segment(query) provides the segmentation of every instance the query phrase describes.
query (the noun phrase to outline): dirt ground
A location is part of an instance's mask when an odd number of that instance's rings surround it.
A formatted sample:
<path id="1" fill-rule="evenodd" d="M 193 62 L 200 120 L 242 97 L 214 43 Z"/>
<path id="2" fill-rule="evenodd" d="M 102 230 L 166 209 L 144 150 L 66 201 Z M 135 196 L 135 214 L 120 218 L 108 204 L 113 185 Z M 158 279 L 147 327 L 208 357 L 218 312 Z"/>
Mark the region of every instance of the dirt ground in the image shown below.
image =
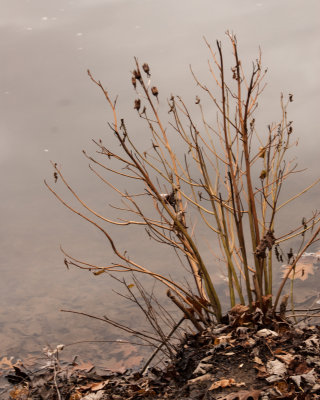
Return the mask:
<path id="1" fill-rule="evenodd" d="M 1 399 L 33 400 L 115 400 L 126 399 L 133 400 L 166 399 L 195 400 L 216 399 L 223 400 L 320 399 L 320 327 L 291 325 L 286 321 L 279 318 L 265 320 L 259 308 L 250 314 L 240 309 L 230 314 L 225 324 L 210 327 L 198 333 L 185 335 L 184 340 L 177 346 L 175 356 L 162 368 L 150 367 L 143 373 L 137 371 L 113 372 L 96 368 L 90 363 L 85 363 L 75 359 L 70 362 L 61 361 L 58 356 L 60 349 L 49 350 L 47 364 L 34 372 L 27 368 L 22 363 L 10 366 L 9 359 L 5 377 L 11 385 L 0 392 Z"/>

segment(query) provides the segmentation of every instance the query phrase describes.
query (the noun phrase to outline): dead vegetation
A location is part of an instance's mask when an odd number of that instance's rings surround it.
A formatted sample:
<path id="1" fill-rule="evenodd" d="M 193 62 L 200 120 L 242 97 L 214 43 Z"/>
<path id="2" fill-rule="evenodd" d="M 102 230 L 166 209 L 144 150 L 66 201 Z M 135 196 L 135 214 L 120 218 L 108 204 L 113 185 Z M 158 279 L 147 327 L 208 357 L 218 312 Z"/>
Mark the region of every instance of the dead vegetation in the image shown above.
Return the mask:
<path id="1" fill-rule="evenodd" d="M 319 328 L 313 327 L 303 328 L 295 328 L 279 317 L 271 320 L 257 308 L 253 313 L 241 306 L 236 306 L 228 312 L 226 323 L 207 328 L 195 334 L 189 334 L 177 345 L 175 355 L 164 368 L 151 367 L 145 372 L 128 370 L 122 373 L 99 369 L 88 363 L 84 363 L 76 359 L 68 363 L 61 361 L 61 346 L 53 350 L 46 350 L 47 360 L 46 364 L 33 373 L 21 363 L 14 366 L 14 373 L 8 374 L 7 379 L 17 385 L 10 392 L 10 399 L 24 399 L 115 400 L 126 399 L 131 400 L 172 399 L 195 400 L 214 399 L 227 400 L 318 399 L 320 395 L 320 335 Z"/>
<path id="2" fill-rule="evenodd" d="M 153 346 L 154 351 L 140 374 L 141 383 L 123 376 L 104 391 L 101 398 L 118 398 L 118 388 L 125 387 L 127 398 L 172 398 L 168 366 L 153 377 L 142 374 L 152 363 L 153 357 L 161 352 L 171 360 L 172 371 L 179 371 L 180 377 L 175 376 L 173 393 L 181 398 L 219 398 L 212 395 L 228 388 L 225 400 L 259 398 L 263 385 L 252 391 L 241 387 L 251 384 L 244 380 L 251 368 L 253 388 L 256 377 L 281 376 L 271 369 L 283 365 L 281 378 L 272 387 L 273 391 L 299 396 L 283 398 L 312 398 L 299 395 L 315 389 L 310 382 L 318 376 L 318 370 L 311 372 L 311 366 L 299 367 L 303 361 L 281 344 L 298 334 L 303 341 L 308 333 L 289 328 L 285 318 L 288 296 L 281 303 L 279 316 L 278 307 L 285 283 L 295 274 L 312 274 L 311 269 L 300 272 L 304 253 L 315 242 L 320 231 L 319 213 L 310 211 L 309 216 L 289 232 L 277 222 L 281 210 L 316 185 L 318 180 L 290 198 L 284 198 L 283 188 L 286 180 L 298 172 L 296 163 L 287 160 L 287 153 L 294 144 L 293 121 L 288 119 L 287 110 L 293 99 L 292 94 L 280 98 L 281 120 L 262 129 L 255 116 L 259 98 L 265 87 L 264 81 L 267 70 L 263 68 L 261 53 L 249 67 L 240 60 L 236 36 L 226 33 L 233 53 L 231 64 L 226 65 L 221 42 L 216 41 L 216 50 L 206 41 L 211 58 L 209 65 L 212 82 L 207 86 L 191 71 L 200 93 L 190 107 L 180 96 L 172 96 L 167 100 L 168 114 L 163 113 L 164 99 L 153 81 L 152 70 L 146 62 L 141 66 L 136 58 L 131 80 L 136 97 L 133 106 L 144 125 L 144 144 L 139 146 L 125 119 L 118 117 L 117 102 L 89 70 L 89 78 L 102 92 L 110 109 L 113 120 L 109 125 L 111 138 L 94 140 L 98 153 L 95 157 L 83 152 L 90 162 L 89 168 L 100 181 L 119 196 L 119 203 L 113 208 L 119 211 L 119 219 L 112 219 L 94 210 L 74 189 L 57 163 L 53 163 L 55 184 L 64 186 L 78 206 L 59 194 L 59 189 L 45 181 L 46 186 L 63 205 L 100 231 L 109 245 L 109 265 L 100 265 L 79 259 L 64 251 L 66 268 L 74 266 L 97 275 L 131 273 L 130 282 L 120 277 L 126 291 L 124 295 L 144 313 L 152 329 L 150 334 L 103 317 L 92 317 L 113 325 Z M 152 269 L 150 259 L 143 264 L 135 260 L 112 238 L 112 226 L 123 229 L 140 228 L 156 243 L 174 251 L 177 257 L 177 265 L 182 264 L 191 279 L 178 280 Z M 175 320 L 157 297 L 147 292 L 142 284 L 141 275 L 153 278 L 164 286 L 168 297 L 181 311 L 181 317 Z M 183 359 L 189 340 L 202 342 L 204 347 L 196 351 L 198 356 L 208 357 L 211 373 L 194 373 L 206 370 L 199 363 L 183 373 L 178 365 Z M 226 317 L 223 313 L 220 297 L 216 288 L 215 276 L 218 264 L 225 268 L 231 312 Z M 216 328 L 223 327 L 229 354 L 224 353 L 224 370 L 219 372 L 211 356 L 220 350 Z M 275 294 L 273 282 L 274 266 L 287 261 L 287 268 Z M 226 369 L 238 355 L 245 366 L 243 377 Z M 301 244 L 296 251 L 283 249 L 284 241 L 301 238 Z M 210 248 L 210 257 L 201 244 L 203 231 Z M 261 330 L 270 327 L 277 333 L 261 338 Z M 121 189 L 126 183 L 135 188 L 131 193 Z M 202 396 L 190 395 L 193 384 Z M 270 353 L 267 358 L 261 354 L 262 341 L 265 350 Z M 112 182 L 111 175 L 117 176 L 118 186 Z M 110 145 L 111 139 L 117 142 L 117 146 Z M 208 99 L 213 108 L 208 112 Z M 205 381 L 205 389 L 197 388 Z M 163 392 L 163 382 L 169 387 Z M 189 395 L 182 392 L 187 386 Z M 232 393 L 236 386 L 238 395 Z"/>

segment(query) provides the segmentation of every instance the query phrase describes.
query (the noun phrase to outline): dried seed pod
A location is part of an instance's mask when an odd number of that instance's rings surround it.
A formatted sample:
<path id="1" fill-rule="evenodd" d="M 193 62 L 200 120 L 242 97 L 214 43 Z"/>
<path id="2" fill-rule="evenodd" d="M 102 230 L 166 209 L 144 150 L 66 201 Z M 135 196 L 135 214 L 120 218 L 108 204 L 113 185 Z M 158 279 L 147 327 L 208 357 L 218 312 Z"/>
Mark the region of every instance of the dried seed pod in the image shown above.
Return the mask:
<path id="1" fill-rule="evenodd" d="M 200 98 L 197 96 L 196 95 L 195 104 L 199 104 L 200 102 Z"/>
<path id="2" fill-rule="evenodd" d="M 132 84 L 134 88 L 135 90 L 136 88 L 136 80 L 135 76 L 132 76 Z"/>
<path id="3" fill-rule="evenodd" d="M 260 158 L 264 158 L 266 153 L 266 148 L 264 147 L 259 147 L 259 156 Z"/>
<path id="4" fill-rule="evenodd" d="M 262 181 L 263 180 L 265 179 L 267 175 L 267 171 L 266 170 L 262 170 L 259 177 Z"/>
<path id="5" fill-rule="evenodd" d="M 148 64 L 146 63 L 145 62 L 142 66 L 142 67 L 144 71 L 147 75 L 149 78 L 150 76 L 150 69 Z"/>
<path id="6" fill-rule="evenodd" d="M 157 97 L 159 93 L 157 87 L 153 86 L 151 89 L 152 94 Z"/>
<path id="7" fill-rule="evenodd" d="M 289 94 L 289 101 L 292 102 L 293 102 L 293 94 Z"/>
<path id="8" fill-rule="evenodd" d="M 141 80 L 141 76 L 140 71 L 136 70 L 134 70 L 133 73 L 133 75 L 136 79 Z"/>
<path id="9" fill-rule="evenodd" d="M 136 99 L 134 103 L 134 109 L 135 109 L 139 112 L 141 106 L 141 102 L 140 99 Z"/>

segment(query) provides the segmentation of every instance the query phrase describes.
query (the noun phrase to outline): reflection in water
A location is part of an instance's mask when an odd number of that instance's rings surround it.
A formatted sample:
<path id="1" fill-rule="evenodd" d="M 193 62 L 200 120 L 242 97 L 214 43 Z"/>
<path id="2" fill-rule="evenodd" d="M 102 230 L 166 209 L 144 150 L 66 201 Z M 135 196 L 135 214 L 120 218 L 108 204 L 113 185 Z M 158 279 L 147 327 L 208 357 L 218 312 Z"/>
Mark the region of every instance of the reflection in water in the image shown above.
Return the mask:
<path id="1" fill-rule="evenodd" d="M 106 128 L 106 108 L 102 98 L 86 77 L 86 69 L 90 68 L 105 84 L 113 94 L 119 94 L 119 107 L 128 117 L 132 132 L 136 132 L 138 143 L 145 145 L 132 109 L 133 95 L 129 82 L 133 56 L 149 61 L 162 93 L 177 92 L 189 101 L 198 93 L 187 66 L 191 63 L 199 76 L 207 77 L 206 50 L 201 38 L 204 34 L 210 42 L 222 37 L 226 29 L 233 29 L 238 35 L 242 57 L 249 60 L 256 57 L 258 44 L 263 48 L 264 64 L 270 66 L 269 85 L 265 91 L 259 117 L 263 122 L 262 127 L 279 116 L 277 100 L 280 91 L 293 92 L 296 98 L 291 111 L 297 137 L 301 137 L 299 161 L 311 170 L 304 176 L 310 181 L 317 172 L 317 110 L 319 102 L 319 59 L 314 48 L 318 33 L 319 1 L 310 1 L 307 5 L 295 0 L 259 2 L 233 0 L 228 2 L 206 0 L 199 3 L 189 0 L 165 1 L 94 1 L 4 0 L 0 20 L 3 67 L 0 78 L 1 134 L 1 273 L 0 290 L 1 300 L 0 323 L 1 355 L 25 355 L 38 352 L 43 345 L 122 337 L 119 332 L 98 322 L 60 313 L 58 309 L 67 308 L 110 317 L 142 327 L 143 317 L 138 316 L 133 308 L 113 293 L 114 283 L 107 279 L 64 269 L 59 247 L 60 243 L 73 254 L 86 259 L 94 257 L 97 263 L 112 257 L 98 233 L 61 208 L 43 187 L 42 180 L 52 174 L 49 159 L 62 164 L 64 172 L 89 203 L 94 201 L 100 209 L 112 217 L 108 204 L 115 199 L 99 187 L 87 169 L 80 150 L 96 151 L 90 143 L 91 138 L 105 137 L 110 133 Z M 111 346 L 99 345 L 70 347 L 70 354 L 77 352 L 90 359 L 106 359 Z M 167 268 L 171 264 L 162 265 L 162 250 L 150 249 L 133 255 L 151 261 L 156 268 Z M 136 236 L 130 230 L 125 240 L 127 252 L 136 253 Z M 314 194 L 302 200 L 304 209 L 316 207 Z M 302 188 L 304 182 L 296 181 L 288 192 Z M 113 234 L 119 240 L 124 239 L 123 231 Z M 282 217 L 298 224 L 288 213 Z"/>

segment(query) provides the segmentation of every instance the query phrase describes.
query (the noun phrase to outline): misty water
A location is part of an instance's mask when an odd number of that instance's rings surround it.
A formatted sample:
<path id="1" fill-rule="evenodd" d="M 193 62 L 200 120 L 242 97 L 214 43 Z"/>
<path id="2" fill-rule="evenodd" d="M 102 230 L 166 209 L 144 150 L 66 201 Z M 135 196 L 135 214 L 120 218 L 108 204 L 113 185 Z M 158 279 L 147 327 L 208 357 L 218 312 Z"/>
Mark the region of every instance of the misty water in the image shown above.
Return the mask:
<path id="1" fill-rule="evenodd" d="M 1 0 L 0 29 L 1 72 L 0 77 L 1 186 L 0 359 L 5 356 L 26 357 L 39 354 L 44 345 L 68 344 L 85 340 L 112 340 L 124 338 L 123 334 L 105 324 L 84 317 L 61 313 L 59 309 L 69 309 L 100 316 L 105 315 L 133 326 L 142 326 L 144 319 L 135 308 L 113 293 L 119 286 L 111 279 L 75 269 L 67 270 L 64 265 L 60 245 L 71 254 L 81 259 L 104 263 L 114 260 L 111 250 L 99 233 L 59 204 L 44 186 L 44 178 L 53 183 L 51 160 L 58 163 L 65 175 L 85 200 L 112 218 L 116 213 L 107 205 L 117 199 L 88 172 L 88 162 L 82 155 L 83 148 L 93 154 L 96 150 L 90 139 L 108 140 L 111 134 L 106 123 L 112 118 L 102 95 L 87 77 L 88 67 L 96 78 L 101 80 L 112 96 L 119 95 L 118 104 L 121 116 L 126 116 L 132 135 L 143 148 L 145 144 L 144 133 L 133 109 L 134 94 L 130 81 L 134 55 L 142 62 L 148 62 L 152 70 L 152 77 L 160 91 L 160 107 L 167 108 L 166 99 L 175 92 L 191 103 L 199 92 L 190 74 L 189 63 L 200 77 L 209 80 L 207 61 L 209 54 L 202 37 L 214 44 L 216 39 L 222 40 L 225 52 L 232 54 L 224 33 L 228 28 L 237 34 L 241 58 L 247 62 L 256 59 L 260 45 L 263 55 L 263 65 L 268 68 L 267 85 L 260 102 L 259 123 L 263 128 L 280 117 L 280 92 L 294 94 L 294 100 L 289 110 L 289 120 L 294 120 L 294 135 L 300 146 L 293 149 L 292 157 L 298 157 L 299 166 L 307 171 L 291 180 L 286 189 L 290 195 L 319 177 L 319 107 L 320 101 L 319 16 L 320 6 L 317 0 L 305 2 L 294 0 L 275 1 L 157 0 Z M 170 270 L 174 258 L 164 258 L 164 249 L 153 249 L 137 231 L 111 228 L 113 235 L 131 255 L 161 271 L 169 271 L 178 276 L 184 273 Z M 80 354 L 83 358 L 113 366 L 125 366 L 125 360 L 119 361 L 119 347 L 101 343 L 87 343 L 66 347 L 66 354 Z M 319 187 L 284 212 L 283 221 L 287 221 L 289 229 L 300 223 L 302 214 L 306 216 L 319 207 Z M 122 354 L 124 359 L 136 349 L 127 346 Z M 309 291 L 317 292 L 314 278 Z M 60 186 L 60 193 L 68 195 Z"/>

